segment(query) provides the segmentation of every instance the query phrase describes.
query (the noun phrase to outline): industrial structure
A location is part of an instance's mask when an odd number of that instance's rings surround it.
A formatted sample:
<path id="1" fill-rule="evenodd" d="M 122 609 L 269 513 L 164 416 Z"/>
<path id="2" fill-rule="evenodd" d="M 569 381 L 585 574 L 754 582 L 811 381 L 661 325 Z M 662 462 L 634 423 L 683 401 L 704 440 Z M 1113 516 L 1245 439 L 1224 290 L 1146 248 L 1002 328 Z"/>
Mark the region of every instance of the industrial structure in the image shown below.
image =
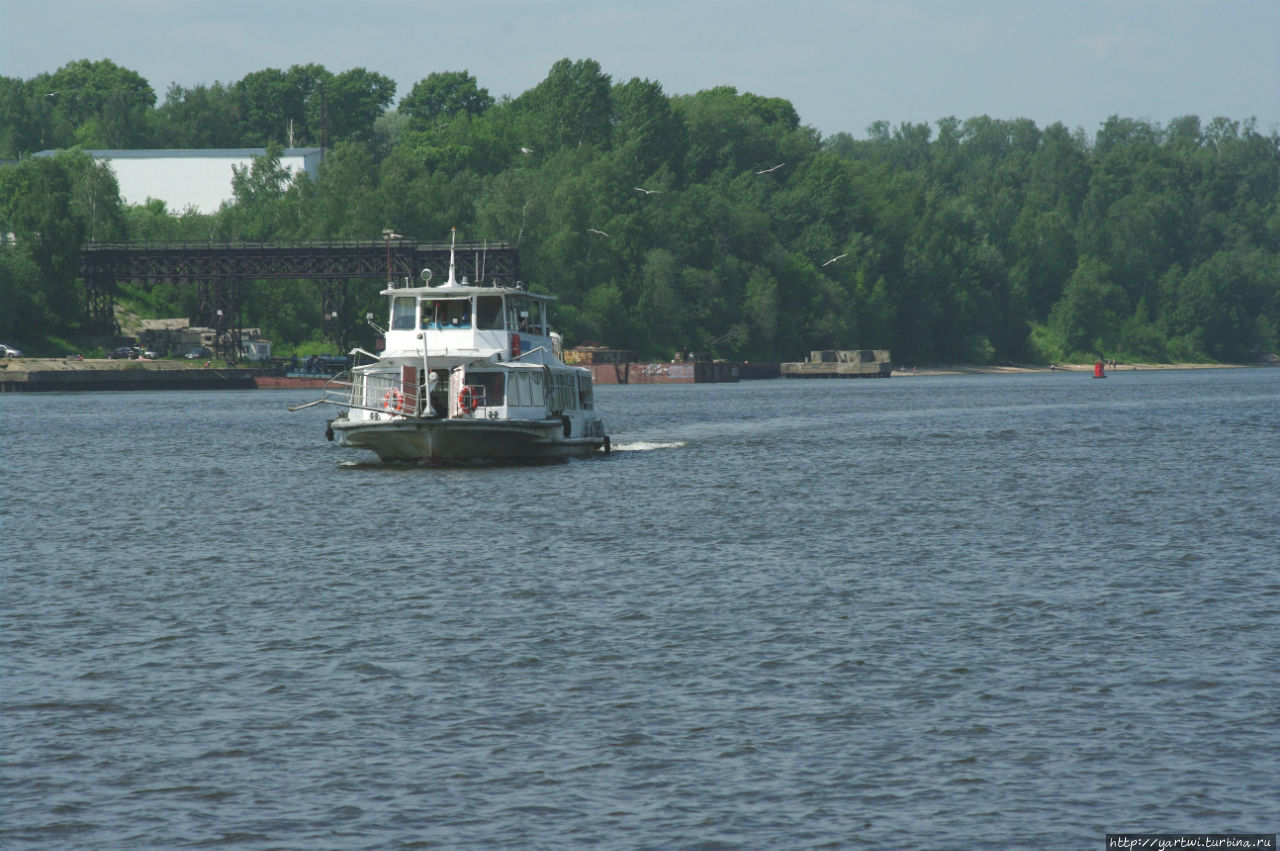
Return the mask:
<path id="1" fill-rule="evenodd" d="M 448 276 L 451 247 L 447 244 L 421 244 L 388 231 L 383 240 L 280 243 L 222 243 L 88 244 L 81 251 L 81 271 L 86 293 L 86 317 L 92 329 L 103 334 L 118 334 L 114 297 L 119 283 L 179 283 L 195 289 L 197 305 L 193 323 L 213 329 L 218 355 L 238 357 L 242 343 L 241 311 L 243 288 L 265 280 L 315 280 L 321 289 L 321 320 L 324 336 L 346 350 L 350 331 L 365 320 L 352 314 L 357 306 L 351 286 L 358 281 L 404 282 L 427 273 L 442 280 Z M 518 250 L 505 243 L 457 243 L 455 275 L 477 285 L 519 285 Z"/>

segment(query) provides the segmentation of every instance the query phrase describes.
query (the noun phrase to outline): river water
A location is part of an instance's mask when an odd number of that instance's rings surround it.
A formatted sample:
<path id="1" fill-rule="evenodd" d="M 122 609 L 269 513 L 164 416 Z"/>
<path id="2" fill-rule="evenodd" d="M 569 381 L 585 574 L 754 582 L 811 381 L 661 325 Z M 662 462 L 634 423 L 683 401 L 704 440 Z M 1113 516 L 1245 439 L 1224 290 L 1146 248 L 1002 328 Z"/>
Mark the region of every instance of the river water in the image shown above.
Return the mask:
<path id="1" fill-rule="evenodd" d="M 1118 372 L 1102 382 L 1077 373 L 597 388 L 616 451 L 609 457 L 554 466 L 459 469 L 384 467 L 323 439 L 325 408 L 286 412 L 313 391 L 7 395 L 0 398 L 3 588 L 0 628 L 0 847 L 163 848 L 204 845 L 258 848 L 475 847 L 1102 847 L 1105 832 L 1277 832 L 1280 818 L 1280 369 Z"/>

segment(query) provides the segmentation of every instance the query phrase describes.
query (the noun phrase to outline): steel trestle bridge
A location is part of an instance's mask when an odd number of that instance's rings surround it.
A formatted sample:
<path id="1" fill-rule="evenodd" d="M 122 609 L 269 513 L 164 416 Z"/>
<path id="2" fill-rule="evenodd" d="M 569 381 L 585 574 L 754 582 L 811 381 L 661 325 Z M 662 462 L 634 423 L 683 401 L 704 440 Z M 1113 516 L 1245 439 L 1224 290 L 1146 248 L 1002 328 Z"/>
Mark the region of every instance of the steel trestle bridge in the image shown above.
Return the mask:
<path id="1" fill-rule="evenodd" d="M 347 334 L 353 323 L 352 281 L 400 282 L 409 277 L 414 286 L 422 269 L 430 270 L 433 281 L 447 280 L 450 255 L 449 244 L 420 244 L 404 237 L 379 240 L 237 243 L 152 243 L 88 244 L 81 249 L 81 270 L 86 292 L 86 316 L 94 333 L 119 334 L 115 310 L 116 285 L 124 282 L 145 284 L 174 283 L 195 287 L 198 314 L 190 319 L 217 332 L 217 339 L 234 353 L 240 346 L 242 288 L 260 280 L 315 280 L 321 288 L 321 321 L 325 337 L 346 348 Z M 460 243 L 454 246 L 456 277 L 480 285 L 514 285 L 519 280 L 518 251 L 507 243 Z"/>

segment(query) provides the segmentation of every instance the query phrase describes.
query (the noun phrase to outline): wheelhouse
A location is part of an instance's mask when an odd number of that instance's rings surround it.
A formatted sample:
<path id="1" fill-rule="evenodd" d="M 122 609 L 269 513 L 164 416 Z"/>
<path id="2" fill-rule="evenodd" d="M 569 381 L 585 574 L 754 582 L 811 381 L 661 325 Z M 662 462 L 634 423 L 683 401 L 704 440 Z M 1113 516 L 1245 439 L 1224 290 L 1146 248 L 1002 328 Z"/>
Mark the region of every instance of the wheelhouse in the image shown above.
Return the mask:
<path id="1" fill-rule="evenodd" d="M 385 353 L 392 356 L 424 351 L 432 357 L 454 354 L 460 358 L 497 353 L 503 360 L 516 359 L 540 349 L 550 354 L 551 334 L 548 322 L 548 304 L 552 297 L 521 291 L 468 286 L 464 284 L 431 288 L 395 289 L 384 291 L 391 303 Z"/>

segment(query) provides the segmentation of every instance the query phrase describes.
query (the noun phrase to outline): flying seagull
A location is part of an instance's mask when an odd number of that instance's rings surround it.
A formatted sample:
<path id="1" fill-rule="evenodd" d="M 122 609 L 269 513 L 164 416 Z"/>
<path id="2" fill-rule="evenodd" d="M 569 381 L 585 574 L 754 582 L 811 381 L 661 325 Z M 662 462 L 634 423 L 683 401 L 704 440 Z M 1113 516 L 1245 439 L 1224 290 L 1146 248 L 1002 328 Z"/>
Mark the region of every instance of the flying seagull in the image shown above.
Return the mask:
<path id="1" fill-rule="evenodd" d="M 642 193 L 646 195 L 657 194 L 661 194 L 661 190 L 651 190 L 640 187 L 635 187 L 635 191 Z"/>
<path id="2" fill-rule="evenodd" d="M 609 238 L 609 234 L 597 229 L 589 228 L 588 231 L 602 236 L 608 238 Z"/>
<path id="3" fill-rule="evenodd" d="M 761 175 L 771 173 L 779 169 L 785 165 L 785 162 L 778 164 L 771 168 L 755 172 L 756 175 Z"/>
<path id="4" fill-rule="evenodd" d="M 833 263 L 849 255 L 845 253 L 832 258 L 823 263 L 822 266 L 824 267 Z"/>

